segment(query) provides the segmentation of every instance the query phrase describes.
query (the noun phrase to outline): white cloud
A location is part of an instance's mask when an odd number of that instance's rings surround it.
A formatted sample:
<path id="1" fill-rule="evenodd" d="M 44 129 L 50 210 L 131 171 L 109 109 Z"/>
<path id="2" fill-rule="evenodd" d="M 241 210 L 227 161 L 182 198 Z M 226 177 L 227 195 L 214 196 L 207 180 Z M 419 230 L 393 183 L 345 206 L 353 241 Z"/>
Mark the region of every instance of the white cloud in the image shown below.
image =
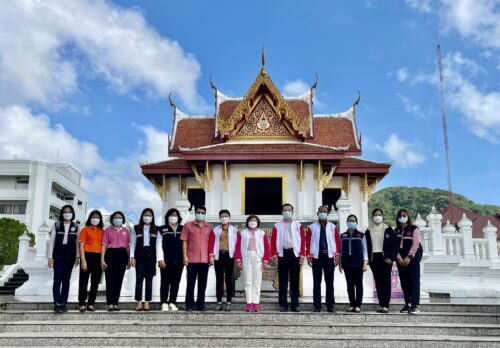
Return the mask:
<path id="1" fill-rule="evenodd" d="M 424 13 L 430 13 L 434 11 L 434 9 L 432 5 L 431 0 L 405 0 L 405 3 L 410 7 Z"/>
<path id="2" fill-rule="evenodd" d="M 425 157 L 419 150 L 419 144 L 415 142 L 411 143 L 406 141 L 399 138 L 398 135 L 393 133 L 389 137 L 387 141 L 382 146 L 376 143 L 376 148 L 381 152 L 385 154 L 392 162 L 398 166 L 405 168 L 410 168 L 420 164 L 425 161 Z"/>
<path id="3" fill-rule="evenodd" d="M 404 106 L 405 111 L 413 114 L 419 117 L 426 117 L 426 116 L 425 112 L 423 112 L 420 105 L 414 102 L 409 98 L 401 94 L 398 94 L 398 98 L 400 99 Z"/>
<path id="4" fill-rule="evenodd" d="M 185 52 L 177 42 L 161 36 L 156 30 L 147 24 L 142 13 L 135 9 L 126 9 L 103 0 L 87 1 L 66 1 L 24 0 L 24 1 L 0 1 L 0 89 L 0 106 L 33 102 L 52 107 L 63 97 L 78 90 L 78 77 L 97 76 L 105 79 L 116 92 L 123 94 L 130 93 L 137 89 L 152 97 L 165 97 L 171 90 L 187 105 L 197 110 L 207 107 L 196 91 L 196 82 L 200 75 L 200 66 L 195 57 Z"/>
<path id="5" fill-rule="evenodd" d="M 299 78 L 295 80 L 287 81 L 283 87 L 283 91 L 285 96 L 290 97 L 294 97 L 305 94 L 305 93 L 310 91 L 311 86 Z M 318 100 L 316 93 L 314 93 L 313 100 L 313 104 L 317 109 L 323 110 L 327 105 Z"/>
<path id="6" fill-rule="evenodd" d="M 405 81 L 408 77 L 408 69 L 405 67 L 401 67 L 403 68 L 398 69 L 396 73 L 397 80 L 401 82 Z"/>
<path id="7" fill-rule="evenodd" d="M 167 134 L 156 130 L 150 126 L 136 126 L 144 135 L 144 140 L 139 144 L 136 152 L 127 157 L 121 157 L 111 161 L 104 160 L 100 155 L 97 148 L 94 144 L 77 139 L 65 130 L 61 124 L 52 125 L 47 115 L 43 114 L 34 114 L 26 107 L 12 106 L 5 108 L 0 108 L 0 158 L 30 159 L 51 162 L 55 162 L 58 156 L 60 161 L 70 163 L 83 172 L 83 187 L 88 191 L 91 200 L 102 203 L 102 207 L 108 211 L 113 211 L 118 209 L 139 214 L 146 207 L 151 207 L 160 212 L 161 208 L 161 201 L 150 185 L 140 172 L 139 161 L 150 162 L 164 160 L 169 156 L 166 152 L 167 144 Z"/>

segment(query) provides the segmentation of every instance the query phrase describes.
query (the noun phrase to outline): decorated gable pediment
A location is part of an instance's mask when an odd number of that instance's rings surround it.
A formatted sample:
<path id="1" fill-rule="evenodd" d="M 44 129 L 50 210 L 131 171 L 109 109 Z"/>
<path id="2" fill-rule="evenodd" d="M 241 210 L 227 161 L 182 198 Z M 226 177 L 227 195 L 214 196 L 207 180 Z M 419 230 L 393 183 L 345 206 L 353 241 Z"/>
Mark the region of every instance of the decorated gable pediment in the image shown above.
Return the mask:
<path id="1" fill-rule="evenodd" d="M 287 101 L 282 95 L 268 75 L 264 67 L 262 67 L 261 71 L 247 93 L 238 104 L 229 117 L 221 115 L 217 115 L 217 126 L 222 138 L 228 140 L 234 138 L 254 138 L 271 137 L 299 139 L 303 140 L 310 131 L 310 115 L 307 117 L 298 117 Z"/>

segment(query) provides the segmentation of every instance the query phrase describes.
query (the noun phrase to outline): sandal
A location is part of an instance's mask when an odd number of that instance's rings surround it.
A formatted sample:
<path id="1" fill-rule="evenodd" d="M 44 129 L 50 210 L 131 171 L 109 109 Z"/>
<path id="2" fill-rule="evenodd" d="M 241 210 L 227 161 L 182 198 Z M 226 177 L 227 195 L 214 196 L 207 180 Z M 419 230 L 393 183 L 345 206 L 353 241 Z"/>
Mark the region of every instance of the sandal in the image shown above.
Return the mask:
<path id="1" fill-rule="evenodd" d="M 150 307 L 149 309 L 149 304 L 148 302 L 144 302 L 143 305 L 143 311 L 149 311 Z"/>

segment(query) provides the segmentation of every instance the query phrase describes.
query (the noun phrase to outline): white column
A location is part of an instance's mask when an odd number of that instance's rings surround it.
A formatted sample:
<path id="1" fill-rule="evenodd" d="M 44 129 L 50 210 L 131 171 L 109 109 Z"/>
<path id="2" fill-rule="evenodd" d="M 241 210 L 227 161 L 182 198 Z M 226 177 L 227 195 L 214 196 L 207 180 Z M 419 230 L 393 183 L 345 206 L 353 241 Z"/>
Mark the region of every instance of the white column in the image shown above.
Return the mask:
<path id="1" fill-rule="evenodd" d="M 462 236 L 463 256 L 467 259 L 471 259 L 475 258 L 473 246 L 472 229 L 472 221 L 469 220 L 464 213 L 463 218 L 459 221 L 458 225 L 460 229 Z"/>
<path id="2" fill-rule="evenodd" d="M 488 259 L 498 259 L 497 237 L 497 228 L 491 224 L 490 220 L 488 220 L 487 224 L 483 229 L 482 231 L 484 235 L 484 238 L 487 239 L 488 244 L 487 245 L 487 253 Z"/>
<path id="3" fill-rule="evenodd" d="M 442 232 L 441 233 L 442 222 L 441 224 L 442 216 L 436 209 L 433 205 L 431 212 L 427 217 L 427 220 L 431 229 L 431 248 L 432 246 L 431 254 L 436 255 L 444 255 Z"/>
<path id="4" fill-rule="evenodd" d="M 44 262 L 47 260 L 47 248 L 46 250 L 47 245 L 46 241 L 48 240 L 48 236 L 51 229 L 45 222 L 38 228 L 37 247 L 35 261 L 39 261 Z"/>
<path id="5" fill-rule="evenodd" d="M 18 255 L 17 263 L 21 263 L 22 262 L 27 261 L 28 257 L 30 238 L 31 239 L 25 231 L 19 238 L 19 242 Z"/>
<path id="6" fill-rule="evenodd" d="M 347 225 L 346 221 L 348 216 L 351 214 L 351 210 L 352 206 L 351 201 L 348 197 L 347 198 L 344 191 L 343 190 L 340 198 L 337 202 L 338 214 L 340 230 L 340 234 L 341 233 L 347 230 Z"/>

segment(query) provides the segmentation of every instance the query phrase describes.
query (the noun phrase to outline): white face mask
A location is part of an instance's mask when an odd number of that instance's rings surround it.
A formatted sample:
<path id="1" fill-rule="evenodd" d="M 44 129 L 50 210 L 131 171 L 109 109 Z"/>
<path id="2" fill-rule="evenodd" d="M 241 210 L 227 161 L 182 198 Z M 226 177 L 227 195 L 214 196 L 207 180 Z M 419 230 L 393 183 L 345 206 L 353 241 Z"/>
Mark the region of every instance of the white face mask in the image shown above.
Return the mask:
<path id="1" fill-rule="evenodd" d="M 254 229 L 252 228 L 256 228 L 258 224 L 257 223 L 256 221 L 251 221 L 248 223 L 248 227 Z"/>
<path id="2" fill-rule="evenodd" d="M 170 224 L 177 224 L 178 220 L 178 217 L 176 216 L 169 216 L 168 220 Z"/>
<path id="3" fill-rule="evenodd" d="M 123 219 L 119 218 L 115 218 L 113 221 L 113 225 L 116 227 L 121 227 L 123 223 Z"/>
<path id="4" fill-rule="evenodd" d="M 72 220 L 73 214 L 71 213 L 63 213 L 63 216 L 64 220 L 68 221 Z"/>
<path id="5" fill-rule="evenodd" d="M 228 218 L 230 217 L 222 217 L 221 219 L 220 217 L 220 222 L 223 224 L 228 224 L 230 219 Z"/>
<path id="6" fill-rule="evenodd" d="M 383 219 L 383 216 L 377 215 L 372 217 L 374 218 L 373 219 L 374 223 L 378 224 L 382 223 Z"/>
<path id="7" fill-rule="evenodd" d="M 91 218 L 91 223 L 94 227 L 95 226 L 99 225 L 100 221 L 100 219 L 98 218 Z"/>
<path id="8" fill-rule="evenodd" d="M 201 213 L 196 213 L 195 216 L 197 221 L 204 221 L 205 219 L 205 214 Z"/>
<path id="9" fill-rule="evenodd" d="M 402 224 L 406 224 L 408 221 L 408 217 L 406 216 L 400 216 L 398 219 L 398 221 Z"/>
<path id="10" fill-rule="evenodd" d="M 288 220 L 292 218 L 293 214 L 293 212 L 289 211 L 283 211 L 282 214 L 283 218 Z"/>
<path id="11" fill-rule="evenodd" d="M 143 216 L 143 222 L 146 224 L 150 224 L 152 221 L 152 216 Z"/>
<path id="12" fill-rule="evenodd" d="M 327 219 L 328 215 L 328 213 L 324 212 L 319 212 L 318 215 L 319 220 L 322 220 L 323 221 Z"/>

